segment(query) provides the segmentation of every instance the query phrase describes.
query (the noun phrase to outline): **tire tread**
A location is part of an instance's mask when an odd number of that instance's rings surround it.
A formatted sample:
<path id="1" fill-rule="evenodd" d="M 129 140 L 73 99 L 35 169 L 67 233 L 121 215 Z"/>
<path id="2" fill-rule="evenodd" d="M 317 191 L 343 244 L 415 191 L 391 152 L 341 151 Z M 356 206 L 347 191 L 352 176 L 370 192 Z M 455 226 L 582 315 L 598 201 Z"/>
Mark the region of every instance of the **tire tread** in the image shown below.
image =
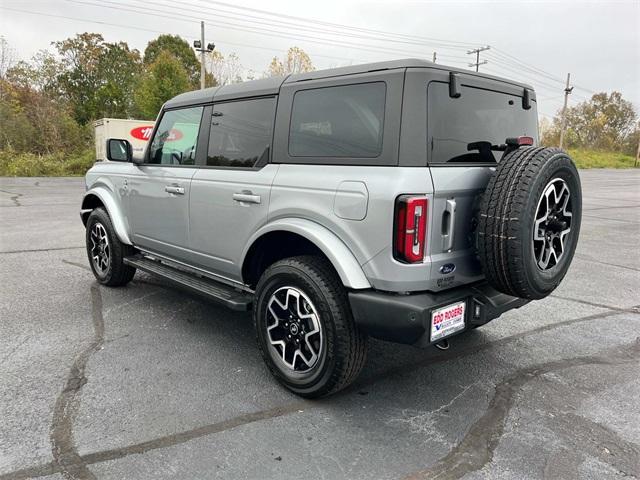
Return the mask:
<path id="1" fill-rule="evenodd" d="M 368 347 L 367 338 L 357 327 L 353 319 L 345 287 L 329 262 L 322 257 L 309 255 L 288 258 L 277 262 L 266 270 L 258 284 L 256 291 L 260 289 L 263 279 L 267 279 L 272 271 L 283 266 L 287 266 L 298 271 L 310 279 L 320 289 L 329 308 L 334 322 L 335 334 L 333 338 L 326 338 L 327 342 L 338 342 L 331 350 L 335 352 L 335 367 L 332 371 L 327 381 L 316 390 L 307 393 L 295 392 L 309 398 L 317 398 L 335 393 L 345 388 L 355 380 L 365 363 Z M 269 355 L 262 347 L 259 336 L 258 326 L 256 320 L 256 333 L 259 346 L 264 359 L 271 372 L 276 378 L 280 378 L 276 369 L 270 362 Z M 257 306 L 254 310 L 254 315 L 259 311 Z"/>

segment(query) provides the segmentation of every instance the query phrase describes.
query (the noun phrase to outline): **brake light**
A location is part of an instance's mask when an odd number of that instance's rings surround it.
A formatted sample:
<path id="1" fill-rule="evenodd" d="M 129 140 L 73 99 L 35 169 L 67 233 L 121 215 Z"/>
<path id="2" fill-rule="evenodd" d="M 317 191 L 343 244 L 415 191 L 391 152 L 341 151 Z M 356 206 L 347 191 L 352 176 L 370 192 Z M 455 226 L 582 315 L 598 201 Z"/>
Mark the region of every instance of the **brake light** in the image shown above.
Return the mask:
<path id="1" fill-rule="evenodd" d="M 394 258 L 400 261 L 408 263 L 418 263 L 423 261 L 426 243 L 427 208 L 428 204 L 428 199 L 424 196 L 401 195 L 396 201 L 394 235 Z"/>
<path id="2" fill-rule="evenodd" d="M 531 146 L 535 143 L 533 137 L 527 136 L 521 136 L 515 137 L 507 138 L 505 142 L 507 146 L 515 147 L 524 146 Z"/>

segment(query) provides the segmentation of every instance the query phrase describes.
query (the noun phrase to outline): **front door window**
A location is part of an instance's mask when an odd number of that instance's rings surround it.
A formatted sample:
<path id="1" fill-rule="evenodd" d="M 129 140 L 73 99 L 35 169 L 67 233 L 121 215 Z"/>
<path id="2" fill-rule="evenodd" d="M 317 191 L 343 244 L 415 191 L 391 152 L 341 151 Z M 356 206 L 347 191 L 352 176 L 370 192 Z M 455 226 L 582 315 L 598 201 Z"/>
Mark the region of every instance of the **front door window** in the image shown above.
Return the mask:
<path id="1" fill-rule="evenodd" d="M 176 165 L 191 166 L 195 165 L 195 155 L 203 107 L 193 107 L 166 111 L 163 115 L 152 142 L 150 146 L 148 163 L 160 165 Z"/>

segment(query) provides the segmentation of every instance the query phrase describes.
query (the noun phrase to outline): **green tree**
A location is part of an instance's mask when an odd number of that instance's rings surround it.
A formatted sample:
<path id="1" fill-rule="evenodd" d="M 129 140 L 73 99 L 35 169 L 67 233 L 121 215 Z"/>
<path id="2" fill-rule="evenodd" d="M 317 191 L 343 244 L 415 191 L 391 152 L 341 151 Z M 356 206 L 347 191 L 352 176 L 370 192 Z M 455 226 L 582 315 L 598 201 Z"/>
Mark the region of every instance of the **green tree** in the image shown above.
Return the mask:
<path id="1" fill-rule="evenodd" d="M 93 33 L 83 33 L 62 41 L 54 42 L 54 45 L 61 57 L 66 69 L 58 78 L 61 91 L 71 104 L 76 120 L 80 123 L 84 124 L 97 118 L 99 110 L 95 93 L 101 85 L 100 70 L 100 60 L 106 49 L 102 35 Z"/>
<path id="2" fill-rule="evenodd" d="M 142 70 L 142 63 L 138 50 L 130 50 L 125 42 L 105 44 L 105 51 L 99 61 L 99 68 L 101 80 L 100 86 L 96 92 L 96 104 L 99 110 L 100 116 L 111 117 L 131 117 L 134 111 L 133 93 L 138 79 L 138 75 Z"/>
<path id="3" fill-rule="evenodd" d="M 200 81 L 200 63 L 197 58 L 194 51 L 186 40 L 177 35 L 172 35 L 164 34 L 149 42 L 144 52 L 144 63 L 147 67 L 156 62 L 162 51 L 166 51 L 172 54 L 179 61 L 186 72 L 190 83 L 193 88 L 197 88 Z"/>
<path id="4" fill-rule="evenodd" d="M 154 119 L 161 107 L 166 101 L 179 94 L 189 90 L 191 87 L 188 74 L 181 63 L 177 58 L 167 51 L 162 51 L 153 63 L 149 65 L 146 73 L 138 85 L 134 96 L 136 104 L 141 115 L 146 119 Z"/>
<path id="5" fill-rule="evenodd" d="M 76 120 L 82 125 L 101 117 L 108 116 L 128 117 L 133 113 L 132 93 L 136 82 L 136 77 L 141 65 L 140 53 L 136 50 L 130 50 L 126 42 L 106 43 L 100 34 L 84 33 L 68 39 L 53 43 L 62 59 L 62 70 L 57 76 L 57 87 L 62 97 L 69 102 Z"/>

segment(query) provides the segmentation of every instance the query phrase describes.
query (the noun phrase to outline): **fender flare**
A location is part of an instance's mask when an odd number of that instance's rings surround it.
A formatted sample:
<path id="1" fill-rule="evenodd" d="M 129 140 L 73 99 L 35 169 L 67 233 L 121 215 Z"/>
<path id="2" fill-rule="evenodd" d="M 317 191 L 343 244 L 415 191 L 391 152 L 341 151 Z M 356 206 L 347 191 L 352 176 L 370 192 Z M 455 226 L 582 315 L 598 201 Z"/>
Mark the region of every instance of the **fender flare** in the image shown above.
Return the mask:
<path id="1" fill-rule="evenodd" d="M 109 184 L 102 183 L 94 186 L 85 193 L 82 203 L 82 208 L 80 212 L 81 218 L 91 209 L 85 208 L 85 202 L 88 197 L 92 195 L 98 198 L 105 207 L 110 218 L 118 238 L 123 244 L 132 245 L 127 229 L 127 226 L 121 209 L 119 203 L 115 200 L 113 190 Z"/>
<path id="2" fill-rule="evenodd" d="M 353 289 L 363 289 L 372 288 L 362 268 L 351 251 L 335 234 L 325 227 L 315 222 L 300 218 L 284 218 L 273 221 L 262 227 L 253 234 L 242 253 L 240 266 L 244 264 L 248 253 L 252 245 L 265 234 L 276 231 L 284 231 L 297 234 L 307 239 L 320 249 L 329 260 L 338 274 L 344 286 Z"/>

